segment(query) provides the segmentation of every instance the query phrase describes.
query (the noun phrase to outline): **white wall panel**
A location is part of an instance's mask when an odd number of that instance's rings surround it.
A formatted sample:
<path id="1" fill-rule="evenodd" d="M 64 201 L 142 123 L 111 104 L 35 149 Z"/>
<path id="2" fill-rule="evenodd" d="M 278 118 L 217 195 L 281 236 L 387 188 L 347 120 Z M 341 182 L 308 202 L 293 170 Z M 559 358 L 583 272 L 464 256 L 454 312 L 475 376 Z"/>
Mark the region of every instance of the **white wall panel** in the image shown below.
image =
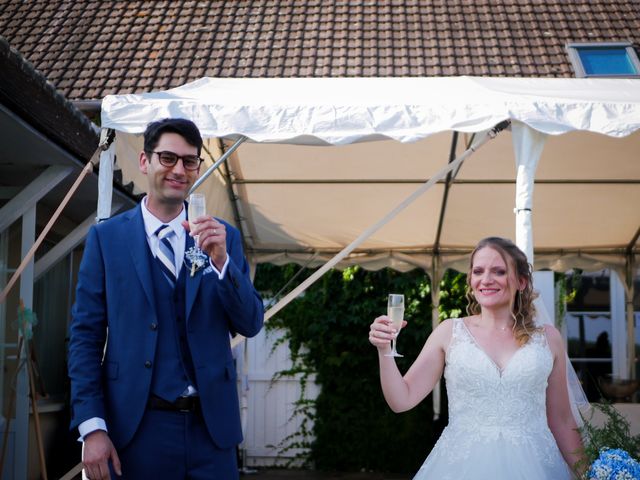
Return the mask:
<path id="1" fill-rule="evenodd" d="M 239 447 L 245 450 L 246 459 L 245 466 L 264 466 L 283 465 L 301 452 L 298 448 L 282 452 L 283 443 L 286 438 L 300 430 L 302 418 L 294 416 L 295 402 L 300 399 L 301 387 L 298 376 L 274 379 L 277 372 L 290 369 L 292 365 L 288 344 L 284 343 L 274 349 L 274 343 L 283 336 L 283 331 L 273 331 L 267 332 L 263 329 L 260 334 L 246 342 L 246 346 L 240 345 L 236 353 L 239 376 L 239 385 L 242 405 L 248 406 L 241 412 L 246 422 L 244 429 L 244 443 Z M 305 398 L 309 399 L 316 398 L 319 388 L 312 382 L 308 382 Z"/>

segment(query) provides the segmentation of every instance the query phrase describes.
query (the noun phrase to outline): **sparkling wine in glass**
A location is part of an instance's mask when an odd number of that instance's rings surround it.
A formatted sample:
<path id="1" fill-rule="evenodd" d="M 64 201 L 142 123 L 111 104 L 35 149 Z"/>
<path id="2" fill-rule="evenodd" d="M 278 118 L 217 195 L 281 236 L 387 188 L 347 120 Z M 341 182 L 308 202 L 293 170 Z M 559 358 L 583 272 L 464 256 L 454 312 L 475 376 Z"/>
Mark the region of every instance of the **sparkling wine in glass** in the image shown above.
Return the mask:
<path id="1" fill-rule="evenodd" d="M 404 317 L 404 295 L 400 294 L 389 294 L 388 299 L 388 305 L 387 316 L 391 319 L 393 327 L 397 330 L 396 338 L 391 340 L 391 352 L 384 356 L 395 357 L 403 357 L 403 355 L 399 354 L 396 349 L 397 336 L 400 331 Z"/>
<path id="2" fill-rule="evenodd" d="M 189 222 L 191 230 L 195 229 L 193 221 L 199 217 L 206 215 L 205 195 L 202 193 L 192 193 L 189 197 L 188 210 L 188 214 Z M 196 248 L 201 252 L 200 247 L 198 235 L 197 234 L 194 238 Z"/>

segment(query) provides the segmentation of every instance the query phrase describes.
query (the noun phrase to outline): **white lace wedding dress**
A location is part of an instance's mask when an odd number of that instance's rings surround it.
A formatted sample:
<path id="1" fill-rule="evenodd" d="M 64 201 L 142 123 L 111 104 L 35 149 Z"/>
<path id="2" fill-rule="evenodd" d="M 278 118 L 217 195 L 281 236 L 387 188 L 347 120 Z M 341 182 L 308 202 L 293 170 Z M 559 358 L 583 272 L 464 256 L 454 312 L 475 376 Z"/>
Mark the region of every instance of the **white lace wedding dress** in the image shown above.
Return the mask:
<path id="1" fill-rule="evenodd" d="M 565 480 L 571 477 L 567 464 L 563 459 L 547 423 L 545 397 L 548 377 L 552 369 L 553 359 L 544 334 L 538 333 L 516 352 L 502 371 L 477 343 L 461 318 L 454 319 L 452 338 L 446 357 L 445 375 L 449 404 L 449 424 L 413 480 Z"/>

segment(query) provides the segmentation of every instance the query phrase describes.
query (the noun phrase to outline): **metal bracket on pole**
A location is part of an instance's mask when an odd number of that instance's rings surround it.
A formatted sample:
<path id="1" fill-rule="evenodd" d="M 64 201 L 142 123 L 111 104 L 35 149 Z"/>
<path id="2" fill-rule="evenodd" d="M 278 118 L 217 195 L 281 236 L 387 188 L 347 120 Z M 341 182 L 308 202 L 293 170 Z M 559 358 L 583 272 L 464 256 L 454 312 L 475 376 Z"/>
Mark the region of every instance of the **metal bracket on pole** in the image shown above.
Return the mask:
<path id="1" fill-rule="evenodd" d="M 490 130 L 489 130 L 488 134 L 491 139 L 494 139 L 497 135 L 497 134 L 511 126 L 511 119 L 507 119 L 499 123 Z"/>
<path id="2" fill-rule="evenodd" d="M 243 143 L 247 140 L 247 137 L 241 136 L 212 166 L 208 168 L 206 172 L 202 175 L 198 179 L 194 184 L 189 192 L 190 193 L 194 192 L 213 172 L 219 168 L 222 163 L 226 161 L 229 156 Z"/>
<path id="3" fill-rule="evenodd" d="M 102 151 L 106 151 L 115 139 L 115 130 L 110 128 L 102 128 L 100 134 L 100 138 L 98 146 L 98 149 Z"/>

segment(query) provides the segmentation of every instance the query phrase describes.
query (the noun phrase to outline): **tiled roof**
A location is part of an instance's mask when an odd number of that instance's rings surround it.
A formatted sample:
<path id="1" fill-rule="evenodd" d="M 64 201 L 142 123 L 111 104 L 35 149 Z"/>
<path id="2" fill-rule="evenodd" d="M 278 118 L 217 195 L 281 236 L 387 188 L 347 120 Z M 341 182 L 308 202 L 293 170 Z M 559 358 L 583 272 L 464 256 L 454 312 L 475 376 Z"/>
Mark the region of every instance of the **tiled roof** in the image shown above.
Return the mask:
<path id="1" fill-rule="evenodd" d="M 567 42 L 624 41 L 640 42 L 640 0 L 267 0 L 198 1 L 194 0 L 134 1 L 61 0 L 37 1 L 0 0 L 0 33 L 71 100 L 101 99 L 106 94 L 168 89 L 204 77 L 443 76 L 473 75 L 492 76 L 573 77 L 574 73 L 565 50 Z"/>
<path id="2" fill-rule="evenodd" d="M 0 63 L 1 67 L 0 84 L 0 102 L 16 115 L 43 134 L 52 142 L 83 160 L 90 159 L 98 145 L 99 133 L 95 126 L 41 74 L 0 36 Z"/>
<path id="3" fill-rule="evenodd" d="M 38 71 L 0 36 L 0 104 L 6 107 L 14 114 L 47 138 L 53 144 L 75 156 L 81 163 L 90 160 L 97 149 L 100 138 L 100 131 L 91 121 L 66 98 Z M 121 169 L 116 169 L 114 176 L 116 188 L 133 199 L 134 185 L 130 182 L 123 185 Z M 5 152 L 0 168 L 11 169 L 13 162 Z M 0 171 L 0 185 L 6 185 L 3 171 Z M 27 182 L 33 179 L 24 177 Z"/>

